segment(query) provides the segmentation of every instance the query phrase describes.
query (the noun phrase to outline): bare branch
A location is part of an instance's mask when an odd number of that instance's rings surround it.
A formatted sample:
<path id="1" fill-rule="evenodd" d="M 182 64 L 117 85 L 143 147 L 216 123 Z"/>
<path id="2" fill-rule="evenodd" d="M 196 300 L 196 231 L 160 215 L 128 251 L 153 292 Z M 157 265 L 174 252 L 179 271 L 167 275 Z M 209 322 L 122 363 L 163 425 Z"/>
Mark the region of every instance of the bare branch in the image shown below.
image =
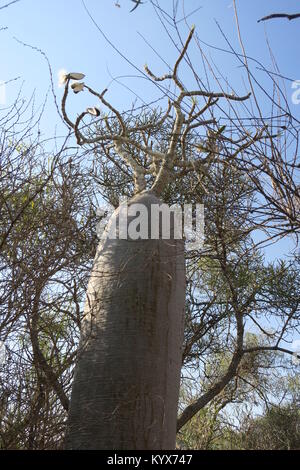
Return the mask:
<path id="1" fill-rule="evenodd" d="M 281 13 L 279 14 L 272 14 L 264 17 L 258 20 L 257 22 L 265 21 L 270 19 L 281 18 L 285 18 L 289 20 L 289 21 L 292 20 L 296 19 L 300 17 L 300 13 L 294 14 L 289 14 Z"/>

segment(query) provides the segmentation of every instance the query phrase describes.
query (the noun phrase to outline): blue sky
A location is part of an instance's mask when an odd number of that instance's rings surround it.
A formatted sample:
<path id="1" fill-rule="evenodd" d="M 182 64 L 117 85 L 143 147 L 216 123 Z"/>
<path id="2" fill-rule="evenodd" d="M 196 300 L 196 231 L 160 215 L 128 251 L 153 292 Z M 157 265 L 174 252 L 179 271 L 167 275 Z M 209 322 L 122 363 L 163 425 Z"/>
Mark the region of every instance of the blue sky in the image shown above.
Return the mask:
<path id="1" fill-rule="evenodd" d="M 72 71 L 82 71 L 87 74 L 89 84 L 102 91 L 111 81 L 111 76 L 136 75 L 136 71 L 110 47 L 88 17 L 81 0 L 21 0 L 18 3 L 0 11 L 0 27 L 7 27 L 7 31 L 1 31 L 0 42 L 1 65 L 0 80 L 4 81 L 20 76 L 19 84 L 24 80 L 24 95 L 28 97 L 35 88 L 38 97 L 42 100 L 49 86 L 49 76 L 47 66 L 41 55 L 19 44 L 14 38 L 41 49 L 47 54 L 56 79 L 57 71 L 62 68 Z M 160 73 L 166 72 L 166 68 L 141 37 L 140 32 L 168 63 L 172 64 L 177 56 L 176 51 L 159 22 L 149 1 L 136 9 L 133 13 L 128 13 L 133 4 L 130 0 L 119 0 L 120 8 L 115 7 L 115 0 L 86 0 L 86 4 L 95 20 L 113 43 L 127 58 L 140 68 L 146 63 Z M 238 0 L 237 5 L 239 13 L 241 29 L 247 53 L 261 61 L 267 66 L 271 64 L 265 40 L 266 31 L 280 68 L 283 74 L 295 79 L 300 78 L 300 56 L 296 49 L 300 39 L 299 21 L 275 20 L 264 23 L 257 23 L 257 19 L 272 12 L 283 11 L 294 12 L 298 11 L 299 2 L 292 0 L 255 1 L 247 2 Z M 198 35 L 204 42 L 221 47 L 227 47 L 215 23 L 216 19 L 235 48 L 240 51 L 235 27 L 234 12 L 231 0 L 185 0 L 185 9 L 187 13 L 200 6 L 202 8 L 188 19 L 190 24 L 195 24 Z M 241 80 L 241 71 L 229 55 L 206 48 L 220 68 L 242 92 L 243 86 L 238 87 Z M 129 105 L 134 97 L 129 91 L 113 82 L 109 89 L 109 96 L 113 103 L 121 109 Z M 148 102 L 157 95 L 157 90 L 143 80 L 135 78 L 122 80 Z M 17 88 L 16 83 L 7 86 L 7 100 L 12 102 Z M 172 5 L 172 0 L 160 0 L 160 4 L 169 11 Z M 47 116 L 47 125 L 56 124 L 57 117 L 53 114 Z M 182 21 L 180 25 L 184 35 L 188 30 Z M 201 73 L 200 56 L 195 57 L 195 63 L 199 62 L 199 72 Z M 57 90 L 59 98 L 62 90 Z M 3 0 L 0 5 L 8 2 Z"/>
<path id="2" fill-rule="evenodd" d="M 0 11 L 0 27 L 8 27 L 0 33 L 0 54 L 1 58 L 0 81 L 7 81 L 17 77 L 21 79 L 6 86 L 7 105 L 12 103 L 21 84 L 23 83 L 22 95 L 27 98 L 35 91 L 38 105 L 42 103 L 50 85 L 48 66 L 41 54 L 20 44 L 17 40 L 42 49 L 49 59 L 53 73 L 58 102 L 62 95 L 62 89 L 57 88 L 57 73 L 59 69 L 82 72 L 87 76 L 86 82 L 94 88 L 100 91 L 109 86 L 107 97 L 120 111 L 129 108 L 135 96 L 131 91 L 112 78 L 123 76 L 119 80 L 148 103 L 159 96 L 157 88 L 142 78 L 137 78 L 138 72 L 110 46 L 90 19 L 81 0 L 22 0 Z M 158 75 L 167 72 L 167 67 L 141 36 L 145 38 L 166 62 L 172 65 L 177 57 L 177 51 L 160 23 L 150 2 L 146 0 L 133 13 L 129 12 L 133 5 L 130 0 L 119 0 L 120 8 L 115 5 L 116 0 L 85 0 L 85 4 L 96 22 L 109 39 L 124 56 L 141 70 L 146 62 Z M 300 56 L 298 50 L 300 39 L 300 21 L 274 20 L 257 24 L 257 19 L 274 12 L 294 13 L 300 11 L 299 0 L 250 1 L 237 0 L 240 26 L 247 54 L 262 62 L 267 68 L 273 69 L 266 42 L 267 36 L 282 74 L 293 79 L 300 79 Z M 233 8 L 231 0 L 184 0 L 186 14 L 201 6 L 199 10 L 188 18 L 189 25 L 195 24 L 200 39 L 210 45 L 229 49 L 216 24 L 217 21 L 235 49 L 240 53 Z M 242 93 L 249 90 L 242 81 L 243 71 L 235 59 L 231 55 L 203 45 L 205 51 L 215 62 L 224 75 L 230 80 L 237 92 Z M 43 132 L 51 136 L 55 128 L 63 129 L 49 95 L 49 102 L 42 123 Z M 74 114 L 95 103 L 90 96 L 79 95 L 70 97 L 69 110 Z M 199 52 L 192 45 L 190 52 L 199 75 L 204 76 Z M 292 112 L 300 118 L 300 105 L 291 104 L 292 89 L 290 81 L 286 81 L 287 93 Z M 287 240 L 267 250 L 270 257 L 276 257 L 278 250 L 283 253 Z M 271 92 L 270 83 L 263 73 L 257 70 L 257 76 Z M 172 0 L 160 0 L 159 4 L 171 13 Z M 181 76 L 187 83 L 192 82 L 190 72 L 183 67 Z M 183 20 L 179 24 L 183 36 L 187 37 L 188 29 Z M 184 17 L 179 9 L 178 18 Z M 8 1 L 1 0 L 0 7 Z"/>

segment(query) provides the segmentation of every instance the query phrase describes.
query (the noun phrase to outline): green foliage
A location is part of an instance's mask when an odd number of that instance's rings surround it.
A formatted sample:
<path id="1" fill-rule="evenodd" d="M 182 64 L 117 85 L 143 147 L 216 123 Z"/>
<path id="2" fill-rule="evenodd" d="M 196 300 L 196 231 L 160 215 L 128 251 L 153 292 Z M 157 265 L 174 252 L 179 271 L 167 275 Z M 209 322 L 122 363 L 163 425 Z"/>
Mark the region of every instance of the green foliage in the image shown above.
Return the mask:
<path id="1" fill-rule="evenodd" d="M 245 449 L 274 450 L 300 450 L 300 408 L 291 405 L 283 406 L 276 406 L 274 405 L 266 411 L 266 413 L 261 417 L 253 419 L 246 423 L 247 429 L 239 434 L 241 448 Z"/>

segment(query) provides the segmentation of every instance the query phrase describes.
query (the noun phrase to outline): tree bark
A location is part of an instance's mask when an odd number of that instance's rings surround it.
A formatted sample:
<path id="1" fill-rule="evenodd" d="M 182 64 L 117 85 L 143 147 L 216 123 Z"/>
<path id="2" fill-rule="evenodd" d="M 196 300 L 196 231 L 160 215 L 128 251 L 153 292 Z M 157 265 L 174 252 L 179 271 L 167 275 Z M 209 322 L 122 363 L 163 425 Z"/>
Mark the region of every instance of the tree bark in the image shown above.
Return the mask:
<path id="1" fill-rule="evenodd" d="M 185 294 L 184 240 L 175 240 L 171 222 L 171 238 L 154 240 L 111 239 L 107 236 L 98 248 L 88 288 L 78 357 L 71 399 L 66 438 L 66 449 L 114 449 L 118 450 L 165 449 L 175 449 L 176 425 L 182 354 Z M 144 204 L 148 210 L 148 221 L 151 222 L 151 204 L 161 204 L 161 200 L 150 192 L 144 192 L 132 198 L 128 205 L 135 203 Z M 119 209 L 112 216 L 118 220 Z"/>

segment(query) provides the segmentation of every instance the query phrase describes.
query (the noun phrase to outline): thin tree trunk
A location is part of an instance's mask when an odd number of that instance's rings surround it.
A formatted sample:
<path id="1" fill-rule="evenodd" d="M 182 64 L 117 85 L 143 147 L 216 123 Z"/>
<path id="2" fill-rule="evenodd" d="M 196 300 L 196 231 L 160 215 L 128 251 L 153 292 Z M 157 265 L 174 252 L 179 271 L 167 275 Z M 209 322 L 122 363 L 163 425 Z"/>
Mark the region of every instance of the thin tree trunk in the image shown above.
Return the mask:
<path id="1" fill-rule="evenodd" d="M 171 235 L 170 239 L 146 240 L 113 240 L 106 238 L 98 248 L 88 289 L 84 320 L 71 400 L 66 441 L 66 449 L 173 449 L 175 445 L 177 412 L 182 352 L 185 293 L 184 245 L 182 240 L 174 240 Z M 151 205 L 162 203 L 154 194 L 145 192 L 134 197 L 130 202 L 144 204 L 150 210 Z M 118 218 L 118 210 L 112 216 Z"/>

